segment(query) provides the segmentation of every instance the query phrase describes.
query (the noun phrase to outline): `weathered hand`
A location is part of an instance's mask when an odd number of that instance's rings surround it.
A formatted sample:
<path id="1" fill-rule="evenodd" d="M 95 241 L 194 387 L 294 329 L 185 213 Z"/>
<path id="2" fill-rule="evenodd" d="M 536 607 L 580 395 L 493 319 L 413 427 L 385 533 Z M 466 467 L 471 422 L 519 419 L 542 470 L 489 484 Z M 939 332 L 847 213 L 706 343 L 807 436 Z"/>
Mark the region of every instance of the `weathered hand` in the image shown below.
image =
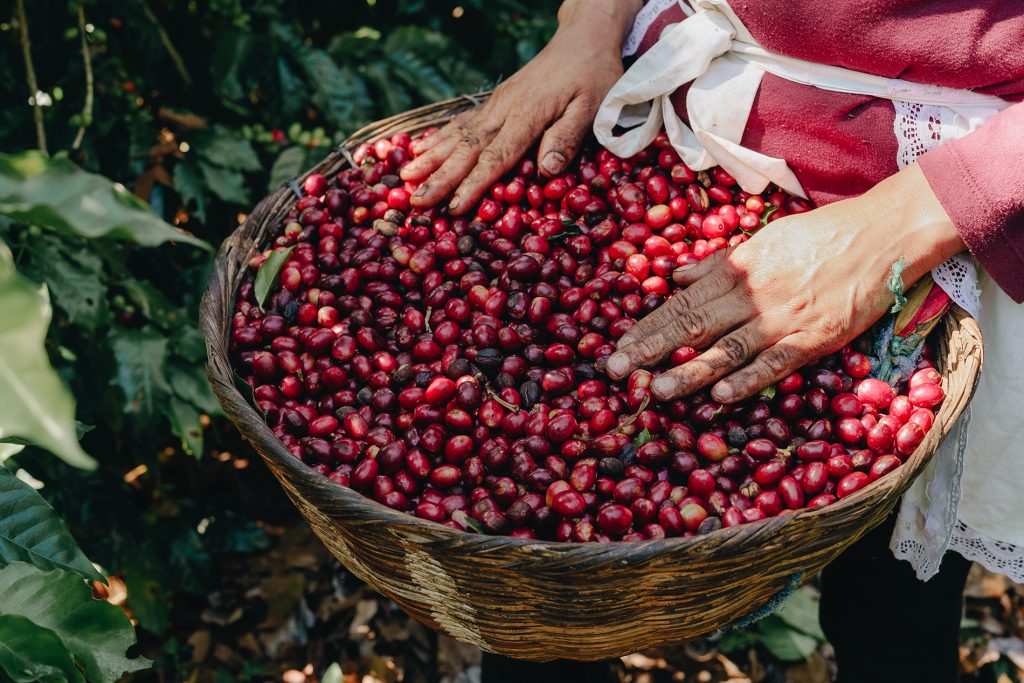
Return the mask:
<path id="1" fill-rule="evenodd" d="M 776 221 L 746 242 L 674 273 L 675 282 L 686 287 L 630 330 L 618 343 L 618 351 L 608 358 L 608 373 L 616 379 L 628 376 L 635 368 L 660 362 L 681 345 L 705 349 L 698 357 L 659 376 L 652 384 L 652 393 L 661 401 L 688 394 L 713 383 L 712 399 L 725 403 L 743 400 L 802 366 L 845 345 L 881 317 L 894 300 L 884 285 L 894 262 L 903 257 L 907 264 L 902 277 L 908 287 L 928 270 L 964 248 L 964 244 L 916 164 L 876 186 L 865 195 Z"/>
<path id="2" fill-rule="evenodd" d="M 575 155 L 592 122 L 602 99 L 624 71 L 619 53 L 623 36 L 640 6 L 639 0 L 596 0 L 584 4 L 576 0 L 568 0 L 559 11 L 559 29 L 548 45 L 528 64 L 499 86 L 483 106 L 455 117 L 448 125 L 423 141 L 420 155 L 400 173 L 407 182 L 426 179 L 411 199 L 416 206 L 432 206 L 455 191 L 448 209 L 455 215 L 469 210 L 490 186 L 514 164 L 541 137 L 538 159 L 539 167 L 544 176 L 558 175 Z"/>

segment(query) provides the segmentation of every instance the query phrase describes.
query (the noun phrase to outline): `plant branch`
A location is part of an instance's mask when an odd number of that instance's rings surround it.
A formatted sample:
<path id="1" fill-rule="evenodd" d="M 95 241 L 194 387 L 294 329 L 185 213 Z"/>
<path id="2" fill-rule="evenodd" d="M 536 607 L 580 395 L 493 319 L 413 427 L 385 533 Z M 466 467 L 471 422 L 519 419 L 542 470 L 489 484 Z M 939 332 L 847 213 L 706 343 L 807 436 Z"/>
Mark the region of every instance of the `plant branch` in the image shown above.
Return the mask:
<path id="1" fill-rule="evenodd" d="M 20 39 L 25 65 L 27 83 L 29 87 L 36 131 L 37 146 L 44 154 L 48 154 L 42 107 L 37 96 L 40 91 L 31 54 L 31 49 L 27 18 L 24 6 L 24 0 L 16 0 L 16 14 L 19 26 Z"/>
<path id="2" fill-rule="evenodd" d="M 156 30 L 164 48 L 172 60 L 180 76 L 187 86 L 192 84 L 192 78 L 180 54 L 176 49 L 171 41 L 169 36 L 159 21 L 158 17 L 152 11 L 145 0 L 138 0 L 145 14 Z"/>
<path id="3" fill-rule="evenodd" d="M 94 80 L 91 57 L 87 39 L 84 10 L 84 5 L 78 4 L 78 23 L 81 41 L 83 63 L 86 82 L 86 89 L 85 100 L 82 113 L 82 121 L 72 145 L 72 151 L 80 148 L 83 141 L 86 128 L 91 125 L 92 121 L 94 97 Z"/>

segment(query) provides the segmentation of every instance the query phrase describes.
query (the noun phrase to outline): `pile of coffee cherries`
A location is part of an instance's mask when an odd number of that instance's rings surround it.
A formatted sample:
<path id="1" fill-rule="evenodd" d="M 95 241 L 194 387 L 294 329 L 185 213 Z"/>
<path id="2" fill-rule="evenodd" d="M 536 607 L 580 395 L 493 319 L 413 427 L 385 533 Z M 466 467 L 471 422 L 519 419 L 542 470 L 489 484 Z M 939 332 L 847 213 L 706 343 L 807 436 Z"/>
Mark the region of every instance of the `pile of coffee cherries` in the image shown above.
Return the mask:
<path id="1" fill-rule="evenodd" d="M 864 339 L 785 378 L 752 400 L 724 406 L 703 393 L 666 403 L 653 399 L 648 386 L 660 370 L 692 360 L 698 351 L 684 346 L 661 368 L 636 370 L 625 382 L 614 382 L 599 369 L 621 336 L 673 294 L 672 270 L 739 243 L 774 219 L 812 209 L 806 201 L 771 188 L 760 196 L 743 192 L 725 170 L 697 173 L 684 165 L 662 134 L 647 151 L 627 160 L 595 147 L 583 152 L 568 173 L 545 179 L 528 156 L 465 217 L 450 217 L 443 208 L 411 209 L 414 186 L 399 179 L 399 169 L 417 155 L 422 137 L 398 134 L 354 150 L 356 166 L 331 177 L 309 175 L 292 210 L 276 229 L 271 249 L 251 259 L 250 270 L 275 284 L 261 302 L 252 281 L 241 286 L 233 318 L 231 348 L 237 369 L 253 387 L 256 404 L 290 453 L 319 473 L 389 507 L 460 530 L 577 542 L 634 541 L 705 533 L 843 499 L 898 467 L 922 441 L 943 398 L 939 374 L 926 357 L 901 394 L 871 374 L 870 344 Z"/>

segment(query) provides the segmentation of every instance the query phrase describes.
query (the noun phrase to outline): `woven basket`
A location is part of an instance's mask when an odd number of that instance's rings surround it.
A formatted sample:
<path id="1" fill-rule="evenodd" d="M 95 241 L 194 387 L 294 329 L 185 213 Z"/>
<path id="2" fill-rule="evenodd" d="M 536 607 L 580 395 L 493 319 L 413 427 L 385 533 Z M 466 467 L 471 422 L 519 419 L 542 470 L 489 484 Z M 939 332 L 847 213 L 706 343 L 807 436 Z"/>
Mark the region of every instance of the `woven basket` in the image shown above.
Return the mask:
<path id="1" fill-rule="evenodd" d="M 227 415 L 260 454 L 321 540 L 350 571 L 432 628 L 488 651 L 532 661 L 559 658 L 593 660 L 619 656 L 658 644 L 695 638 L 730 624 L 766 604 L 796 577 L 811 577 L 866 532 L 884 520 L 939 445 L 972 396 L 982 362 L 982 339 L 975 321 L 957 307 L 945 319 L 937 351 L 947 397 L 928 435 L 906 464 L 884 478 L 835 504 L 718 531 L 706 536 L 634 543 L 566 544 L 463 533 L 388 508 L 326 479 L 292 457 L 237 388 L 229 359 L 228 338 L 236 293 L 247 276 L 247 261 L 268 243 L 267 234 L 287 212 L 295 196 L 285 187 L 262 201 L 239 229 L 223 242 L 202 304 L 201 317 L 208 350 L 208 378 Z M 440 124 L 487 96 L 483 94 L 421 108 L 377 123 L 357 133 L 313 170 L 331 176 L 351 162 L 350 148 L 366 140 Z"/>

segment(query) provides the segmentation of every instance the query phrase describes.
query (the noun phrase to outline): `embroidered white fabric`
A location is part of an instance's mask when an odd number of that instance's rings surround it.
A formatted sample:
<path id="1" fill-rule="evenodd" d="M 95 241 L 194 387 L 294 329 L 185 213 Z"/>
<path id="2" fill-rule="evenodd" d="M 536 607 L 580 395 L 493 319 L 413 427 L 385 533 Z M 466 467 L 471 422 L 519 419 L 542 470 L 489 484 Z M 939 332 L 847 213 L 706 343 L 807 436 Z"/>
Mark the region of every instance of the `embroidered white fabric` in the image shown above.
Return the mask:
<path id="1" fill-rule="evenodd" d="M 627 57 L 634 55 L 638 50 L 641 42 L 652 24 L 659 15 L 674 5 L 678 3 L 678 0 L 651 0 L 645 4 L 636 17 L 632 29 L 623 43 L 622 56 Z"/>
<path id="2" fill-rule="evenodd" d="M 895 556 L 910 562 L 920 579 L 925 580 L 937 573 L 945 550 L 953 550 L 993 571 L 1005 574 L 1017 582 L 1024 582 L 1024 548 L 994 539 L 971 528 L 957 517 L 962 491 L 962 480 L 970 418 L 969 406 L 950 435 L 903 500 L 891 544 Z M 956 128 L 954 115 L 942 107 L 893 101 L 895 110 L 894 133 L 898 142 L 898 167 L 903 168 L 911 164 L 922 154 L 938 146 L 944 140 L 959 137 L 966 132 Z M 932 275 L 937 284 L 958 304 L 978 319 L 981 312 L 976 265 L 968 254 L 960 254 L 933 269 Z"/>
<path id="3" fill-rule="evenodd" d="M 949 548 L 966 558 L 977 562 L 992 571 L 1004 574 L 1017 583 L 1024 582 L 1024 549 L 1018 546 L 995 540 L 970 528 L 963 522 L 958 520 L 953 532 Z"/>

